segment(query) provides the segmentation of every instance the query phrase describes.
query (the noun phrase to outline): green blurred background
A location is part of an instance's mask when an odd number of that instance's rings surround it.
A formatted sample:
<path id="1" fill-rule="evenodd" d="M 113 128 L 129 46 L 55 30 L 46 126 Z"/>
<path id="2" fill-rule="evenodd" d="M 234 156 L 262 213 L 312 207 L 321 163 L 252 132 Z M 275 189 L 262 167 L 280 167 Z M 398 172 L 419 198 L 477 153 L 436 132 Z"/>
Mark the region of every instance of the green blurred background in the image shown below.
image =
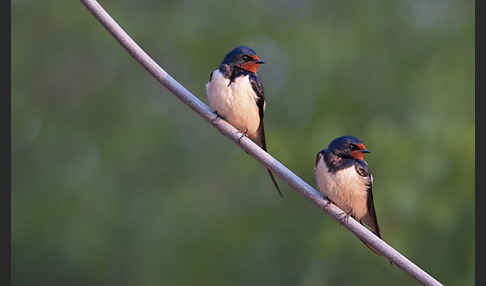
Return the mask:
<path id="1" fill-rule="evenodd" d="M 133 60 L 79 1 L 41 1 L 15 0 L 12 4 L 12 270 L 14 285 L 417 285 L 417 281 L 372 252 L 343 227 L 279 179 L 285 198 L 280 200 L 262 166 L 180 102 Z M 266 133 L 270 153 L 313 186 L 314 155 L 336 137 L 350 133 L 363 140 L 372 153 L 366 157 L 375 176 L 374 199 L 384 240 L 446 285 L 472 285 L 474 281 L 474 1 L 445 0 L 381 1 L 165 1 L 145 0 L 141 1 L 101 1 L 106 10 L 167 72 L 206 103 L 205 87 L 210 71 L 217 67 L 225 54 L 237 45 L 249 45 L 268 63 L 259 70 L 267 94 Z"/>

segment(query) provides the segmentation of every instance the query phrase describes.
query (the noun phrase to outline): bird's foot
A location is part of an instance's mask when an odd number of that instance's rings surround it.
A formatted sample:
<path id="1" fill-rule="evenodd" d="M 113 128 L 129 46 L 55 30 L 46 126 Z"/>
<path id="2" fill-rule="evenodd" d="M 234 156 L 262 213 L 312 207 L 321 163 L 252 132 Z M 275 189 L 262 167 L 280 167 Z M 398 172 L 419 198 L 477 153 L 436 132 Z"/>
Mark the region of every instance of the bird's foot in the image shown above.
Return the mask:
<path id="1" fill-rule="evenodd" d="M 340 223 L 342 224 L 346 223 L 347 224 L 349 220 L 350 214 L 351 216 L 352 211 L 348 212 L 343 212 L 339 214 L 339 218 L 338 218 Z"/>
<path id="2" fill-rule="evenodd" d="M 216 115 L 213 119 L 210 120 L 211 124 L 214 124 L 217 119 L 219 118 L 224 119 L 224 117 L 220 115 L 217 111 L 212 112 Z"/>
<path id="3" fill-rule="evenodd" d="M 241 141 L 243 137 L 247 136 L 248 129 L 246 128 L 245 130 L 239 138 L 238 142 L 239 142 L 240 145 L 241 143 Z"/>
<path id="4" fill-rule="evenodd" d="M 328 197 L 324 196 L 324 199 L 328 201 L 323 205 L 323 207 L 324 209 L 329 206 L 332 202 Z"/>

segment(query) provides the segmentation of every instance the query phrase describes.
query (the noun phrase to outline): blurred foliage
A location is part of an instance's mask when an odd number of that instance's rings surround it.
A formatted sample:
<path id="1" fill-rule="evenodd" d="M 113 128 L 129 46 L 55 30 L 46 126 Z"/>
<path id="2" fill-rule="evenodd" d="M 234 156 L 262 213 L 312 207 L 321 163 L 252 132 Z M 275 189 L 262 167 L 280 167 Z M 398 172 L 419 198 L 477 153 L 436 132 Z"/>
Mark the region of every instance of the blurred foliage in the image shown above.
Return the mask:
<path id="1" fill-rule="evenodd" d="M 12 2 L 12 272 L 14 285 L 194 285 L 350 285 L 417 285 L 411 277 L 367 249 L 357 238 L 280 180 L 286 198 L 279 199 L 263 167 L 175 98 L 130 57 L 79 1 L 40 1 L 18 0 Z M 168 73 L 206 102 L 205 85 L 211 72 L 231 48 L 243 44 L 252 47 L 268 63 L 259 70 L 267 96 L 266 131 L 270 153 L 313 186 L 314 155 L 336 137 L 350 133 L 363 140 L 372 153 L 366 157 L 375 176 L 374 200 L 385 241 L 447 285 L 472 285 L 474 281 L 474 7 L 472 1 L 447 0 L 377 1 L 163 1 L 145 0 L 141 1 L 101 1 L 106 10 Z"/>

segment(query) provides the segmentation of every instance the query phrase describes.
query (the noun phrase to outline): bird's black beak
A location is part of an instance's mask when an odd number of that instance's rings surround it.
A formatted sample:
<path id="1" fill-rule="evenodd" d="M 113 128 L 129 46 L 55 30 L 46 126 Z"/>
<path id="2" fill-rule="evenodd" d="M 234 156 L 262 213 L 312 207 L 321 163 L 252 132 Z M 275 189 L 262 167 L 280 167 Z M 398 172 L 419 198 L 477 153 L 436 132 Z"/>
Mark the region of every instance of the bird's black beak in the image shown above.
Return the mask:
<path id="1" fill-rule="evenodd" d="M 369 150 L 365 149 L 361 150 L 358 150 L 362 153 L 371 153 Z"/>
<path id="2" fill-rule="evenodd" d="M 258 60 L 254 63 L 259 64 L 264 64 L 265 62 L 261 60 Z"/>

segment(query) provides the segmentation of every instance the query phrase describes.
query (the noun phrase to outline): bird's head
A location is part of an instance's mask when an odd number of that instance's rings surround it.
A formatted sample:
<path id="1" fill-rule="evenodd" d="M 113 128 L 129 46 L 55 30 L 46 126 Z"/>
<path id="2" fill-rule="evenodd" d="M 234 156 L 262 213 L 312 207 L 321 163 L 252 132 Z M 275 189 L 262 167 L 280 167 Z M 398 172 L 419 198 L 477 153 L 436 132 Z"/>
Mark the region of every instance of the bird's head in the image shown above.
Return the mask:
<path id="1" fill-rule="evenodd" d="M 336 155 L 342 158 L 364 160 L 364 153 L 371 153 L 366 148 L 366 146 L 357 138 L 353 136 L 347 135 L 348 136 L 343 136 L 336 138 L 332 140 L 328 147 L 329 150 Z"/>
<path id="2" fill-rule="evenodd" d="M 226 64 L 232 67 L 237 67 L 246 70 L 250 72 L 256 73 L 260 64 L 264 64 L 264 61 L 261 60 L 252 49 L 244 46 L 240 46 L 235 48 L 226 55 L 221 64 Z"/>

